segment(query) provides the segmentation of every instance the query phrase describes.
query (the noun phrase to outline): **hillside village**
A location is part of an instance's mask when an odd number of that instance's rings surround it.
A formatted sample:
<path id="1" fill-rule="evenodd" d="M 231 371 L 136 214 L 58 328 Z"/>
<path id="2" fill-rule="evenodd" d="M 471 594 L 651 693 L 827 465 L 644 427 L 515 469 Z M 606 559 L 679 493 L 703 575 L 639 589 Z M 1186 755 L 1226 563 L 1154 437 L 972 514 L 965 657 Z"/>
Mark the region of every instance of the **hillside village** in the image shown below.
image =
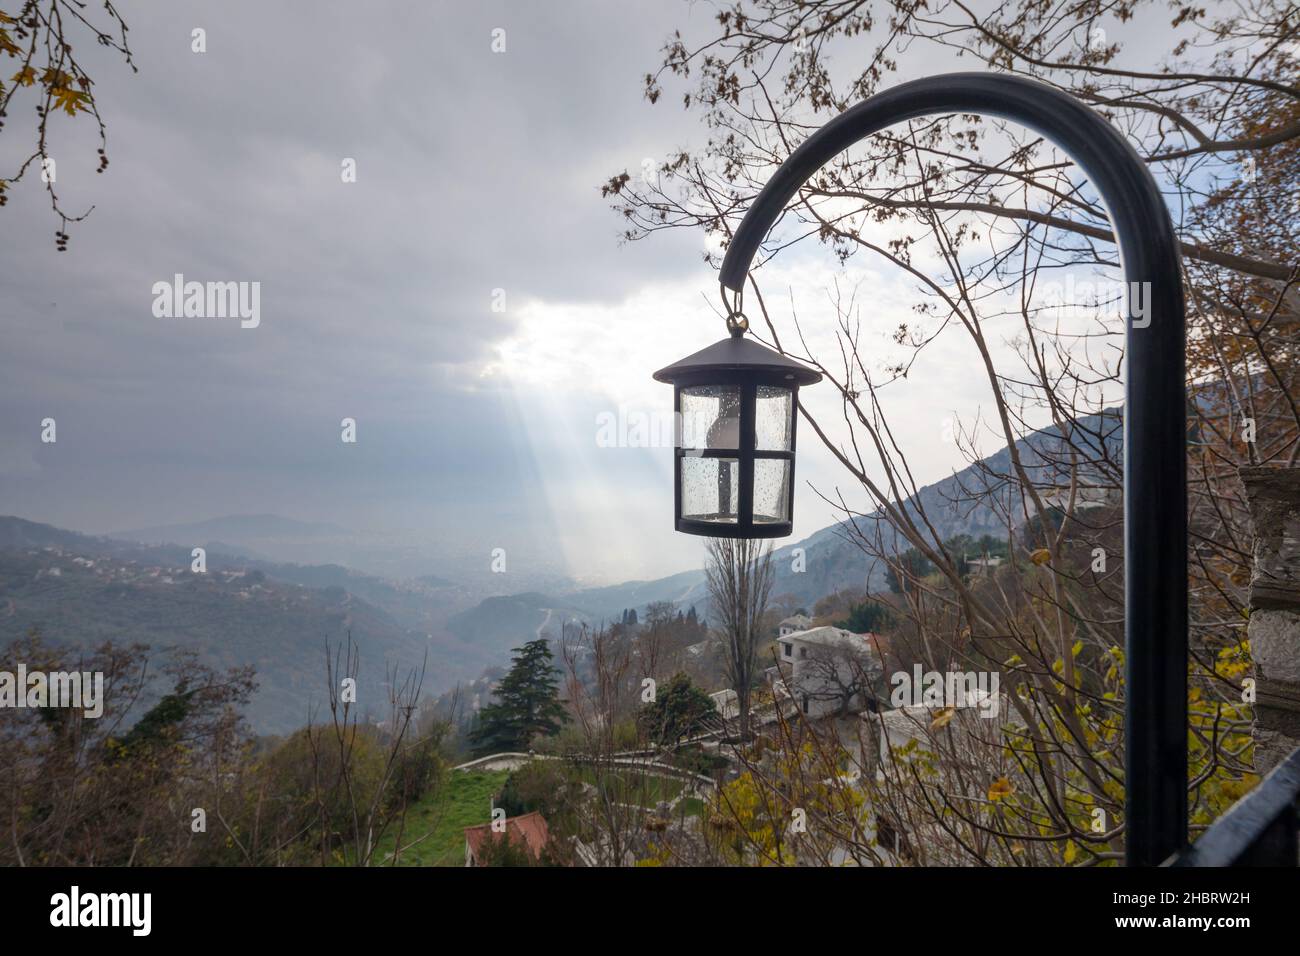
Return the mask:
<path id="1" fill-rule="evenodd" d="M 749 738 L 741 738 L 738 700 L 716 658 L 720 651 L 716 635 L 700 641 L 685 616 L 665 606 L 625 612 L 620 623 L 595 639 L 580 630 L 567 631 L 559 651 L 569 671 L 564 685 L 579 725 L 551 737 L 534 737 L 525 750 L 485 754 L 455 767 L 453 774 L 503 774 L 494 822 L 465 826 L 465 865 L 677 865 L 709 861 L 761 865 L 768 854 L 791 863 L 886 866 L 914 860 L 913 840 L 904 825 L 873 805 L 871 791 L 887 784 L 891 770 L 927 741 L 936 721 L 968 726 L 989 710 L 986 690 L 962 687 L 950 708 L 943 694 L 894 707 L 889 678 L 907 658 L 892 652 L 886 634 L 843 627 L 866 616 L 887 623 L 891 602 L 837 593 L 809 609 L 766 615 L 761 677 L 750 707 Z M 619 674 L 631 692 L 645 668 L 676 674 L 663 690 L 664 702 L 624 709 L 629 719 L 618 719 Z M 735 812 L 745 798 L 764 788 L 788 801 L 790 820 L 766 820 L 752 833 L 756 819 Z M 499 682 L 490 680 L 467 688 L 469 737 Z M 795 798 L 810 771 L 826 775 L 810 788 L 816 796 L 811 836 L 806 809 Z M 612 703 L 613 719 L 585 708 L 596 701 Z M 667 729 L 656 723 L 671 713 Z M 817 833 L 832 819 L 837 827 Z"/>
<path id="2" fill-rule="evenodd" d="M 903 552 L 877 592 L 840 587 L 806 604 L 796 592 L 776 592 L 764 608 L 746 728 L 708 594 L 695 592 L 700 605 L 659 600 L 615 612 L 613 623 L 590 623 L 590 614 L 550 607 L 531 624 L 532 599 L 488 598 L 479 607 L 505 607 L 517 649 L 539 644 L 550 662 L 536 676 L 554 702 L 556 721 L 543 732 L 513 730 L 491 746 L 477 736 L 514 671 L 499 664 L 439 695 L 424 688 L 399 702 L 393 695 L 400 673 L 417 673 L 421 641 L 399 601 L 421 599 L 425 585 L 351 577 L 393 613 L 361 599 L 323 570 L 255 561 L 214 551 L 200 572 L 183 546 L 147 546 L 88 538 L 9 519 L 8 546 L 0 550 L 0 626 L 56 640 L 78 630 L 83 641 L 143 639 L 166 661 L 167 647 L 192 647 L 210 667 L 236 668 L 255 661 L 256 700 L 274 700 L 288 736 L 253 734 L 254 760 L 276 763 L 319 731 L 299 731 L 310 710 L 338 704 L 318 673 L 322 652 L 345 643 L 356 664 L 381 647 L 387 671 L 360 668 L 358 707 L 343 709 L 343 725 L 389 754 L 380 776 L 397 774 L 418 741 L 421 780 L 410 789 L 414 802 L 378 816 L 380 834 L 400 823 L 390 846 L 380 835 L 370 851 L 391 862 L 451 864 L 447 843 L 454 836 L 473 864 L 639 865 L 702 862 L 758 863 L 766 853 L 793 861 L 890 865 L 914 841 L 902 820 L 881 820 L 868 791 L 885 784 L 891 754 L 920 746 L 943 702 L 895 707 L 888 679 L 920 660 L 905 639 L 922 597 L 915 582 L 943 590 L 941 575 L 919 555 Z M 1014 573 L 1005 540 L 957 534 L 949 541 L 967 581 Z M 780 792 L 788 810 L 809 813 L 787 841 L 769 818 L 745 818 L 739 806 Z M 144 721 L 169 698 L 156 683 L 142 692 L 128 719 Z M 521 847 L 494 847 L 494 825 L 526 835 Z M 444 848 L 432 858 L 419 849 L 425 841 Z M 766 833 L 757 846 L 741 846 L 756 833 Z M 515 819 L 539 820 L 518 830 Z"/>
<path id="3" fill-rule="evenodd" d="M 440 696 L 420 695 L 402 717 L 372 703 L 386 688 L 372 675 L 358 686 L 370 703 L 344 718 L 378 745 L 437 739 L 418 792 L 435 805 L 405 808 L 442 818 L 460 784 L 496 781 L 477 806 L 462 808 L 470 834 L 504 808 L 507 832 L 515 832 L 515 818 L 543 819 L 551 856 L 538 856 L 537 828 L 526 829 L 532 861 L 594 865 L 643 863 L 679 843 L 695 856 L 717 852 L 719 802 L 773 766 L 781 746 L 800 746 L 831 733 L 857 776 L 878 757 L 882 729 L 872 723 L 888 705 L 889 640 L 866 624 L 886 624 L 903 596 L 840 590 L 805 608 L 792 593 L 776 595 L 766 613 L 748 737 L 739 738 L 737 693 L 728 683 L 722 642 L 699 608 L 660 601 L 621 611 L 616 622 L 598 629 L 571 615 L 550 613 L 531 636 L 545 644 L 556 663 L 551 679 L 563 713 L 554 734 L 535 736 L 518 750 L 477 754 L 473 732 L 497 697 L 507 669 L 498 666 Z M 182 548 L 153 548 L 76 536 L 24 522 L 8 530 L 9 545 L 0 551 L 0 623 L 17 633 L 45 635 L 59 645 L 63 635 L 78 630 L 87 648 L 128 636 L 152 645 L 161 666 L 173 646 L 204 650 L 195 638 L 208 630 L 221 635 L 222 651 L 203 650 L 204 666 L 233 668 L 252 661 L 261 692 L 283 700 L 286 724 L 302 726 L 304 698 L 330 699 L 317 674 L 306 672 L 284 683 L 275 668 L 289 654 L 319 656 L 329 635 L 403 634 L 390 616 L 339 586 L 312 587 L 282 578 L 311 571 L 253 563 L 217 553 L 200 573 Z M 128 709 L 127 720 L 144 721 L 170 698 L 154 681 Z M 644 679 L 654 674 L 668 699 L 666 725 L 656 725 L 642 693 Z M 285 628 L 312 621 L 311 647 L 268 639 L 280 620 Z M 302 732 L 283 737 L 258 735 L 254 752 L 274 761 Z M 490 828 L 471 855 L 478 864 L 493 861 Z M 865 814 L 855 825 L 872 834 L 873 817 Z M 84 627 L 88 607 L 95 607 L 93 627 Z M 402 860 L 401 849 L 383 850 Z"/>

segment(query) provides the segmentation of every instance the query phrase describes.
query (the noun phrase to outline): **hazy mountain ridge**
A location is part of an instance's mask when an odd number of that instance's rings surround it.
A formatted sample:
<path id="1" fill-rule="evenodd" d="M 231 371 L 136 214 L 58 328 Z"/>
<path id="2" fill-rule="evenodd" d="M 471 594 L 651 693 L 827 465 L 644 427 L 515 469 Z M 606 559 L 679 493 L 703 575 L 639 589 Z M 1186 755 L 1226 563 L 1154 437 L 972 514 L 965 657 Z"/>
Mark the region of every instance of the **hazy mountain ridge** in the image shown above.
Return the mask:
<path id="1" fill-rule="evenodd" d="M 425 688 L 432 694 L 477 675 L 495 662 L 509 646 L 466 644 L 446 631 L 446 618 L 473 605 L 481 595 L 457 585 L 388 581 L 335 565 L 311 566 L 270 563 L 208 549 L 206 573 L 192 572 L 192 549 L 171 545 L 150 545 L 82 534 L 14 517 L 0 517 L 0 640 L 7 642 L 38 628 L 50 641 L 80 646 L 109 640 L 197 650 L 207 663 L 218 666 L 254 664 L 261 686 L 247 716 L 259 732 L 285 732 L 303 724 L 309 704 L 325 700 L 325 640 L 336 644 L 351 635 L 361 653 L 362 710 L 379 716 L 384 711 L 383 681 L 386 664 L 419 668 L 429 651 Z"/>
<path id="2" fill-rule="evenodd" d="M 908 545 L 885 523 L 879 512 L 839 522 L 774 551 L 775 578 L 772 595 L 793 595 L 799 602 L 811 604 L 824 595 L 851 588 L 877 590 L 884 587 L 886 568 L 881 561 L 863 552 L 853 538 L 858 534 L 871 535 L 877 522 L 887 550 L 904 550 Z M 1003 517 L 985 501 L 967 501 L 971 490 L 988 491 L 1005 498 L 1010 489 L 989 486 L 988 474 L 1005 475 L 1012 471 L 1011 451 L 1005 447 L 946 478 L 923 487 L 904 506 L 915 517 L 923 509 L 943 539 L 964 533 L 976 538 L 987 533 L 1005 538 L 1006 529 Z M 683 610 L 693 604 L 706 616 L 709 602 L 703 571 L 704 553 L 701 546 L 701 569 L 650 581 L 637 581 L 609 587 L 584 589 L 561 595 L 560 600 L 588 610 L 594 620 L 614 618 L 621 608 L 643 609 L 647 602 L 669 600 Z M 1068 480 L 1054 462 L 1063 443 L 1060 431 L 1053 425 L 1017 442 L 1017 450 L 1030 478 L 1041 485 Z M 1118 458 L 1121 449 L 1122 419 L 1116 409 L 1081 419 L 1074 427 L 1074 441 L 1094 456 L 1104 444 L 1112 457 Z M 795 571 L 796 550 L 803 550 L 802 571 Z"/>
<path id="3" fill-rule="evenodd" d="M 349 530 L 331 523 L 299 521 L 272 514 L 246 514 L 224 516 L 196 522 L 112 532 L 105 537 L 144 543 L 175 543 L 192 540 L 200 543 L 225 537 L 236 541 L 248 538 L 281 536 L 314 537 L 350 534 Z"/>
<path id="4" fill-rule="evenodd" d="M 708 599 L 702 567 L 659 579 L 582 589 L 496 594 L 431 575 L 393 580 L 334 563 L 275 562 L 240 552 L 247 542 L 207 546 L 207 573 L 191 572 L 192 544 L 150 544 L 82 534 L 12 517 L 0 518 L 0 640 L 11 640 L 38 626 L 49 639 L 78 644 L 110 639 L 194 648 L 215 665 L 253 664 L 263 685 L 249 715 L 257 730 L 281 732 L 302 725 L 310 702 L 324 701 L 324 644 L 352 636 L 362 652 L 363 709 L 377 716 L 384 710 L 384 666 L 418 667 L 428 652 L 425 690 L 431 697 L 461 682 L 478 682 L 507 662 L 509 650 L 539 635 L 559 637 L 565 625 L 590 625 L 618 620 L 623 610 L 665 600 L 708 618 Z M 874 515 L 839 523 L 776 550 L 773 595 L 789 595 L 807 605 L 836 590 L 884 587 L 884 567 L 850 540 L 850 523 L 867 532 L 881 517 Z M 977 464 L 921 489 L 917 496 L 942 537 L 1006 533 L 1001 517 L 985 502 L 964 501 L 963 488 L 982 487 L 984 471 L 1002 475 L 1010 470 L 1010 452 L 1005 448 Z M 202 531 L 227 536 L 272 528 L 328 536 L 341 529 L 266 516 L 239 516 L 132 533 L 203 537 Z M 1022 460 L 1038 482 L 1053 477 L 1044 454 L 1060 437 L 1050 428 L 1020 442 Z M 1119 417 L 1094 416 L 1080 426 L 1102 432 L 1113 455 L 1119 451 Z M 796 548 L 802 550 L 802 571 L 795 571 Z"/>
<path id="5" fill-rule="evenodd" d="M 197 651 L 205 663 L 221 668 L 253 664 L 260 685 L 246 716 L 259 732 L 285 732 L 305 723 L 310 707 L 325 700 L 325 643 L 340 643 L 351 633 L 365 659 L 419 666 L 427 643 L 418 634 L 400 626 L 389 614 L 339 588 L 315 589 L 276 580 L 260 570 L 233 570 L 214 566 L 199 574 L 167 553 L 119 554 L 101 546 L 91 549 L 65 539 L 65 544 L 0 550 L 0 638 L 7 642 L 36 629 L 50 642 L 83 647 L 107 641 L 149 644 L 160 659 L 169 647 Z M 372 666 L 358 676 L 360 700 L 373 702 L 371 712 L 382 713 L 381 667 Z M 0 527 L 14 522 L 1 518 Z"/>
<path id="6" fill-rule="evenodd" d="M 418 580 L 439 586 L 450 585 L 452 581 L 475 590 L 481 597 L 501 592 L 502 576 L 493 573 L 487 552 L 466 541 L 450 538 L 431 539 L 401 532 L 355 531 L 330 522 L 307 522 L 272 514 L 233 514 L 190 523 L 171 524 L 111 533 L 108 538 L 148 545 L 202 546 L 247 558 L 275 563 L 308 566 L 339 565 L 373 577 L 396 581 Z M 530 554 L 525 546 L 511 548 L 514 569 L 509 577 L 516 589 L 563 590 L 572 586 L 572 581 L 554 566 L 550 554 Z"/>
<path id="7" fill-rule="evenodd" d="M 454 615 L 448 622 L 448 629 L 464 643 L 475 646 L 498 645 L 517 646 L 550 630 L 557 636 L 561 627 L 566 624 L 592 624 L 591 614 L 562 600 L 535 592 L 528 592 L 523 594 L 488 597 L 472 608 Z"/>

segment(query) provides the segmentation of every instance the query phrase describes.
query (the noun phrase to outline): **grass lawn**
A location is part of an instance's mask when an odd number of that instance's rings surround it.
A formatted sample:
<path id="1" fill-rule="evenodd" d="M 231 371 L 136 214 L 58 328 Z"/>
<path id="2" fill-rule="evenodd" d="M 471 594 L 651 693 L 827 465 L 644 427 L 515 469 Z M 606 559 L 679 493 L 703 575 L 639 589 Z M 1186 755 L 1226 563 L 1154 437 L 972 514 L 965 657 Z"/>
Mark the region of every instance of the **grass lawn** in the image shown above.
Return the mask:
<path id="1" fill-rule="evenodd" d="M 450 771 L 440 792 L 421 800 L 408 811 L 402 838 L 403 845 L 409 846 L 414 840 L 423 837 L 417 845 L 403 851 L 399 866 L 462 866 L 464 862 L 464 827 L 490 822 L 491 800 L 510 775 L 509 771 L 487 772 L 468 772 Z M 661 800 L 670 800 L 682 790 L 682 780 L 649 775 L 643 777 L 632 771 L 609 776 L 619 793 L 615 798 L 621 802 L 651 807 Z M 396 831 L 390 831 L 380 842 L 375 865 L 384 865 L 394 846 Z M 686 810 L 687 814 L 699 813 L 703 806 L 699 800 L 690 800 Z M 588 767 L 578 772 L 586 782 L 594 782 L 594 775 Z"/>
<path id="2" fill-rule="evenodd" d="M 403 851 L 399 866 L 464 866 L 464 841 L 463 828 L 490 822 L 491 800 L 509 776 L 509 771 L 489 772 L 470 772 L 450 771 L 441 792 L 421 800 L 408 811 L 402 839 L 403 845 L 408 845 L 418 838 L 425 837 L 419 844 Z M 377 859 L 382 861 L 393 851 L 395 832 L 389 832 L 381 842 Z"/>
<path id="3" fill-rule="evenodd" d="M 706 805 L 701 799 L 694 797 L 688 797 L 682 801 L 677 810 L 677 812 L 687 816 L 699 816 L 703 815 Z"/>
<path id="4" fill-rule="evenodd" d="M 621 769 L 605 774 L 606 783 L 613 787 L 615 792 L 614 798 L 616 802 L 652 808 L 660 801 L 670 801 L 680 793 L 684 786 L 683 781 L 675 778 L 647 774 L 641 775 L 634 770 Z M 589 784 L 596 784 L 595 771 L 589 767 L 581 767 L 578 772 L 580 779 Z"/>

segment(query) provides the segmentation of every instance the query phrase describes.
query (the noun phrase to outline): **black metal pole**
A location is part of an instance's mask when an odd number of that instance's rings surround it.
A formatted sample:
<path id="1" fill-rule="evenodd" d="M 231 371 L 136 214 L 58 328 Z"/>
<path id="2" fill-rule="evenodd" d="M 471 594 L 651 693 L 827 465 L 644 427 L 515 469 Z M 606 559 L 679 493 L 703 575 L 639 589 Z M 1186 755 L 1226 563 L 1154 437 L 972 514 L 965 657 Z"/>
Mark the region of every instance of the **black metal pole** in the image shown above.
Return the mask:
<path id="1" fill-rule="evenodd" d="M 1185 420 L 1185 313 L 1178 246 L 1167 208 L 1148 169 L 1125 138 L 1099 114 L 1067 94 L 1036 81 L 1001 74 L 959 73 L 923 78 L 880 93 L 837 116 L 803 142 L 778 169 L 750 207 L 731 242 L 719 275 L 722 285 L 739 293 L 762 240 L 801 185 L 829 160 L 854 143 L 890 125 L 921 116 L 956 113 L 993 115 L 1017 122 L 1051 139 L 1080 166 L 1102 198 L 1115 232 L 1127 287 L 1124 453 L 1126 715 L 1126 853 L 1128 865 L 1157 865 L 1185 845 L 1187 816 L 1187 634 Z"/>

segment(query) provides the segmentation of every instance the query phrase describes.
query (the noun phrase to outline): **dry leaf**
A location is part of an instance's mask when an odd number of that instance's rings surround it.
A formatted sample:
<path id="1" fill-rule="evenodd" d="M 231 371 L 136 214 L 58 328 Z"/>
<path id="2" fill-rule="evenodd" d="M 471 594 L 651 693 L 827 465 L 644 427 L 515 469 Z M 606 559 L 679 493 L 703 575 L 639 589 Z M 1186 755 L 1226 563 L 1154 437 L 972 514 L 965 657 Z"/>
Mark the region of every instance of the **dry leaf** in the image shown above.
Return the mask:
<path id="1" fill-rule="evenodd" d="M 1012 794 L 1014 791 L 1011 783 L 1007 777 L 1000 777 L 990 785 L 988 792 L 988 799 L 995 802 Z"/>

